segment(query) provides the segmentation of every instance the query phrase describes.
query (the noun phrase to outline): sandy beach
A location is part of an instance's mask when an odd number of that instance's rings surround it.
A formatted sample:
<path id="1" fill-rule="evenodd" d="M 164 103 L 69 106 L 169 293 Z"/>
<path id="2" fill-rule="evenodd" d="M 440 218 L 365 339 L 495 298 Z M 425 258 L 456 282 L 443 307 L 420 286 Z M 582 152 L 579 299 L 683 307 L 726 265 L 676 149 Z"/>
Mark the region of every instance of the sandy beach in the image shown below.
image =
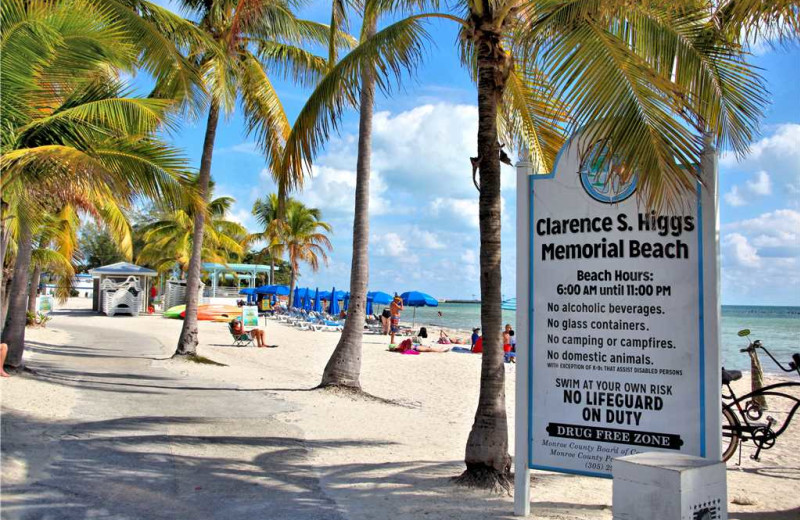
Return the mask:
<path id="1" fill-rule="evenodd" d="M 26 362 L 34 372 L 2 380 L 3 434 L 3 518 L 51 518 L 27 515 L 20 509 L 30 486 L 52 474 L 59 457 L 36 448 L 49 442 L 66 442 L 57 433 L 92 414 L 107 418 L 125 415 L 115 405 L 129 393 L 153 391 L 152 383 L 139 378 L 104 378 L 101 364 L 110 360 L 95 360 L 88 375 L 59 369 L 59 364 L 70 355 L 92 355 L 92 349 L 104 349 L 113 338 L 150 338 L 151 350 L 144 356 L 133 341 L 130 354 L 146 373 L 157 374 L 176 388 L 205 388 L 204 397 L 191 405 L 200 408 L 204 398 L 249 419 L 257 437 L 260 427 L 295 439 L 304 456 L 295 460 L 288 456 L 280 466 L 258 465 L 258 446 L 240 446 L 235 443 L 198 443 L 188 452 L 226 459 L 254 473 L 276 471 L 314 476 L 313 492 L 330 502 L 331 513 L 318 518 L 372 519 L 392 517 L 396 519 L 512 518 L 512 498 L 453 486 L 449 479 L 463 471 L 463 452 L 478 398 L 480 355 L 452 353 L 405 356 L 387 352 L 388 337 L 365 334 L 361 385 L 369 394 L 398 401 L 393 404 L 310 390 L 319 383 L 322 370 L 336 344 L 339 333 L 301 331 L 268 319 L 266 327 L 267 342 L 279 348 L 233 348 L 225 323 L 200 322 L 200 354 L 226 366 L 204 365 L 169 359 L 182 322 L 154 316 L 112 318 L 73 311 L 56 313 L 46 329 L 29 329 Z M 728 492 L 730 519 L 800 519 L 800 424 L 793 424 L 771 450 L 763 452 L 760 462 L 750 460 L 747 446 L 740 465 L 728 463 Z M 531 490 L 533 517 L 546 519 L 611 519 L 611 480 L 534 471 Z M 200 493 L 211 493 L 221 474 L 209 470 L 201 489 L 179 487 L 164 492 L 185 499 Z M 515 366 L 506 365 L 506 393 L 512 455 Z M 28 433 L 26 446 L 17 431 L 12 450 L 8 448 L 9 423 L 18 424 L 21 418 L 39 426 Z M 81 406 L 84 396 L 99 389 L 106 394 L 90 412 Z M 189 448 L 179 440 L 169 440 L 171 456 L 177 456 Z M 180 424 L 173 433 L 200 435 L 188 424 Z M 225 432 L 199 426 L 204 440 Z M 164 416 L 185 416 L 187 411 L 167 406 Z M 66 304 L 68 309 L 86 308 L 87 300 L 77 299 Z M 783 411 L 777 401 L 769 412 L 777 416 Z M 292 486 L 286 483 L 279 488 L 290 494 Z M 737 384 L 743 390 L 748 377 Z"/>

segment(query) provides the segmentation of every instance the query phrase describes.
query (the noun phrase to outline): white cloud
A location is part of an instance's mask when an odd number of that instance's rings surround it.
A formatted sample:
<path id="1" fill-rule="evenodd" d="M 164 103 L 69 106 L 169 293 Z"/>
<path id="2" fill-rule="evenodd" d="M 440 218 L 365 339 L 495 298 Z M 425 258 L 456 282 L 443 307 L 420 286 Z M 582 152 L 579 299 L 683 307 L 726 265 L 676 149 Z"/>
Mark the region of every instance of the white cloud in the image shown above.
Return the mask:
<path id="1" fill-rule="evenodd" d="M 309 206 L 321 209 L 324 215 L 341 216 L 345 215 L 352 216 L 354 211 L 356 179 L 356 171 L 334 168 L 322 165 L 313 165 L 312 170 L 312 176 L 306 181 L 304 190 L 295 196 Z M 384 214 L 389 208 L 389 202 L 382 196 L 387 189 L 380 172 L 373 170 L 370 176 L 370 206 L 369 211 L 372 216 Z"/>
<path id="2" fill-rule="evenodd" d="M 479 224 L 479 210 L 477 197 L 473 199 L 447 198 L 438 197 L 431 202 L 430 210 L 432 215 L 438 217 L 445 217 L 469 226 L 478 230 Z"/>
<path id="3" fill-rule="evenodd" d="M 771 183 L 769 174 L 765 170 L 760 170 L 754 175 L 753 180 L 745 182 L 749 191 L 757 195 L 769 195 L 771 192 Z"/>
<path id="4" fill-rule="evenodd" d="M 720 165 L 734 174 L 743 173 L 750 173 L 753 177 L 743 185 L 749 192 L 755 195 L 766 195 L 775 191 L 788 197 L 790 204 L 796 205 L 800 203 L 800 134 L 800 124 L 791 123 L 776 126 L 772 134 L 753 143 L 748 154 L 739 161 L 733 153 L 725 153 L 720 158 Z"/>
<path id="5" fill-rule="evenodd" d="M 785 233 L 787 240 L 797 241 L 800 237 L 800 212 L 789 209 L 781 209 L 765 213 L 754 218 L 735 222 L 726 225 L 725 227 L 731 229 L 765 233 Z"/>
<path id="6" fill-rule="evenodd" d="M 370 239 L 375 245 L 375 250 L 379 256 L 390 257 L 395 261 L 402 264 L 417 263 L 420 258 L 414 253 L 410 249 L 407 241 L 397 233 L 393 232 L 379 234 L 375 235 Z"/>
<path id="7" fill-rule="evenodd" d="M 389 189 L 394 192 L 406 193 L 413 197 L 431 196 L 462 198 L 477 194 L 473 185 L 470 157 L 476 155 L 477 135 L 477 107 L 473 105 L 438 103 L 421 105 L 412 109 L 394 114 L 386 111 L 376 112 L 373 121 L 372 150 L 372 168 L 381 172 Z M 330 140 L 326 148 L 326 154 L 318 160 L 317 164 L 340 169 L 350 169 L 354 168 L 357 149 L 357 138 L 353 134 Z M 503 189 L 513 188 L 515 180 L 514 168 L 502 164 L 501 181 Z"/>
<path id="8" fill-rule="evenodd" d="M 446 248 L 441 238 L 435 233 L 416 228 L 411 231 L 412 232 L 416 245 L 423 248 L 433 250 L 440 250 Z"/>
<path id="9" fill-rule="evenodd" d="M 800 301 L 800 294 L 797 289 L 800 284 L 800 212 L 790 209 L 781 209 L 764 213 L 754 218 L 733 222 L 722 227 L 721 249 L 722 261 L 722 287 L 728 301 L 753 304 L 776 304 L 797 305 Z"/>
<path id="10" fill-rule="evenodd" d="M 742 206 L 747 203 L 745 199 L 741 196 L 740 191 L 738 186 L 734 185 L 729 192 L 724 195 L 724 200 L 730 205 L 736 207 Z"/>
<path id="11" fill-rule="evenodd" d="M 733 233 L 725 236 L 722 244 L 725 254 L 737 265 L 747 267 L 758 267 L 761 262 L 756 248 L 751 245 L 746 237 L 739 233 Z"/>

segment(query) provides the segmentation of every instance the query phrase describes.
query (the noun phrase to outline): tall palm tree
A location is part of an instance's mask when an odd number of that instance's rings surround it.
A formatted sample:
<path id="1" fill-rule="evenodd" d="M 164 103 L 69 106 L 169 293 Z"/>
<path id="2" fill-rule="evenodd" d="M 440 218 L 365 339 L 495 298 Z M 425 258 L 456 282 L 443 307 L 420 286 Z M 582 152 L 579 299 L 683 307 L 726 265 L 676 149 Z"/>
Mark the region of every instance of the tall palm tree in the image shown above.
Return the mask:
<path id="1" fill-rule="evenodd" d="M 137 262 L 149 265 L 161 272 L 169 271 L 176 263 L 183 272 L 188 270 L 193 247 L 193 236 L 196 205 L 191 204 L 186 207 L 164 212 L 158 216 L 157 220 L 142 227 L 141 231 L 144 245 L 137 258 Z M 202 254 L 201 258 L 203 262 L 213 262 L 226 263 L 241 259 L 245 252 L 245 247 L 249 239 L 248 231 L 240 224 L 226 219 L 235 200 L 231 197 L 224 196 L 212 199 L 204 206 L 205 220 Z"/>
<path id="2" fill-rule="evenodd" d="M 253 235 L 253 240 L 263 240 L 266 244 L 262 252 L 269 257 L 270 265 L 270 283 L 274 283 L 274 279 L 275 258 L 280 258 L 284 255 L 280 244 L 281 220 L 279 215 L 281 204 L 277 193 L 271 193 L 264 199 L 258 199 L 254 202 L 252 213 L 264 231 Z"/>
<path id="3" fill-rule="evenodd" d="M 198 179 L 198 189 L 203 200 L 207 199 L 214 144 L 220 112 L 231 112 L 238 98 L 242 106 L 249 134 L 254 134 L 282 194 L 302 182 L 302 176 L 281 174 L 288 171 L 279 166 L 284 144 L 289 134 L 290 125 L 270 78 L 270 73 L 292 78 L 298 84 L 313 85 L 326 67 L 325 60 L 302 48 L 308 42 L 327 43 L 329 28 L 325 25 L 295 18 L 285 0 L 256 1 L 250 0 L 183 0 L 183 5 L 197 16 L 199 28 L 205 33 L 210 43 L 195 51 L 195 58 L 203 71 L 209 93 L 207 120 Z M 187 297 L 185 316 L 175 355 L 194 355 L 198 342 L 197 313 L 198 295 L 192 290 Z M 195 212 L 192 252 L 188 271 L 187 284 L 191 287 L 198 286 L 200 278 L 204 220 L 204 212 Z M 347 45 L 349 40 L 341 38 L 338 44 Z"/>
<path id="4" fill-rule="evenodd" d="M 462 57 L 477 83 L 479 113 L 476 162 L 480 173 L 479 217 L 481 244 L 481 320 L 485 338 L 480 397 L 465 456 L 467 468 L 460 483 L 508 486 L 510 472 L 501 333 L 500 223 L 501 219 L 500 169 L 501 141 L 528 155 L 537 172 L 548 172 L 565 136 L 580 128 L 589 139 L 604 139 L 611 152 L 628 166 L 624 176 L 638 170 L 644 203 L 655 208 L 667 206 L 697 183 L 690 166 L 699 160 L 705 130 L 712 132 L 720 143 L 729 143 L 739 152 L 744 150 L 756 127 L 765 99 L 762 82 L 742 58 L 741 51 L 714 28 L 707 12 L 690 3 L 680 7 L 580 0 L 464 0 L 460 17 Z M 294 139 L 311 141 L 312 152 L 322 141 L 346 103 L 347 88 L 341 87 L 344 76 L 359 73 L 381 55 L 396 71 L 413 45 L 411 38 L 390 39 L 401 32 L 392 26 L 363 41 L 337 64 L 320 83 L 299 116 L 287 145 L 288 163 L 307 158 L 294 153 Z M 344 345 L 344 336 L 327 367 L 322 383 L 357 386 L 361 350 Z M 351 277 L 366 271 L 355 263 Z M 384 46 L 391 41 L 394 55 Z"/>
<path id="5" fill-rule="evenodd" d="M 551 170 L 558 141 L 546 135 L 575 132 L 579 127 L 589 141 L 603 140 L 614 155 L 626 165 L 625 178 L 638 171 L 641 202 L 654 209 L 667 208 L 697 184 L 693 164 L 699 162 L 705 132 L 712 132 L 719 143 L 730 143 L 739 153 L 745 149 L 758 123 L 766 99 L 763 85 L 752 67 L 745 62 L 738 48 L 723 38 L 708 22 L 707 12 L 689 3 L 681 6 L 571 0 L 502 1 L 468 0 L 465 4 L 465 24 L 462 30 L 465 61 L 475 69 L 478 87 L 479 126 L 478 137 L 481 300 L 481 316 L 484 344 L 479 403 L 465 453 L 466 472 L 457 480 L 467 485 L 510 486 L 510 472 L 501 332 L 500 217 L 500 133 L 497 122 L 506 106 L 507 94 L 520 86 L 519 75 L 535 79 L 519 112 L 523 141 L 540 173 Z M 566 126 L 548 119 L 524 121 L 526 107 L 545 107 L 549 101 L 549 92 L 569 119 Z"/>
<path id="6" fill-rule="evenodd" d="M 171 123 L 168 114 L 173 102 L 157 99 L 141 99 L 128 96 L 125 87 L 115 76 L 117 70 L 134 67 L 139 56 L 136 50 L 123 36 L 124 32 L 103 6 L 86 0 L 73 0 L 61 3 L 11 0 L 0 7 L 0 22 L 5 29 L 1 45 L 0 81 L 3 85 L 0 169 L 5 173 L 0 181 L 3 202 L 14 207 L 17 228 L 16 255 L 7 322 L 2 339 L 9 344 L 8 365 L 20 366 L 24 347 L 25 319 L 28 297 L 28 272 L 32 256 L 34 230 L 44 214 L 57 212 L 67 203 L 79 206 L 104 194 L 113 193 L 117 200 L 127 203 L 137 196 L 147 196 L 165 203 L 182 198 L 182 184 L 187 178 L 184 161 L 176 151 L 153 138 L 154 132 Z"/>
<path id="7" fill-rule="evenodd" d="M 343 110 L 350 105 L 359 108 L 359 137 L 356 173 L 355 207 L 353 233 L 353 255 L 351 263 L 350 300 L 346 325 L 335 350 L 325 369 L 320 386 L 342 386 L 360 389 L 361 348 L 369 273 L 368 258 L 369 216 L 369 188 L 372 122 L 376 87 L 388 92 L 392 82 L 421 62 L 423 48 L 430 39 L 422 24 L 429 14 L 410 15 L 378 31 L 380 18 L 419 9 L 426 3 L 422 1 L 389 2 L 381 0 L 368 0 L 358 4 L 362 21 L 358 46 L 337 61 L 337 54 L 331 38 L 327 74 L 322 78 L 300 113 L 287 140 L 281 167 L 286 172 L 303 171 L 326 139 L 330 130 L 336 128 Z M 334 0 L 331 18 L 331 32 L 347 24 L 347 8 L 357 5 L 338 0 Z"/>
<path id="8" fill-rule="evenodd" d="M 321 261 L 327 263 L 327 251 L 332 250 L 332 246 L 326 233 L 332 233 L 332 228 L 330 224 L 321 220 L 321 213 L 319 209 L 306 207 L 303 203 L 290 198 L 287 202 L 284 222 L 279 238 L 280 247 L 287 253 L 291 270 L 290 287 L 290 304 L 299 273 L 300 262 L 307 263 L 313 271 L 318 271 Z"/>

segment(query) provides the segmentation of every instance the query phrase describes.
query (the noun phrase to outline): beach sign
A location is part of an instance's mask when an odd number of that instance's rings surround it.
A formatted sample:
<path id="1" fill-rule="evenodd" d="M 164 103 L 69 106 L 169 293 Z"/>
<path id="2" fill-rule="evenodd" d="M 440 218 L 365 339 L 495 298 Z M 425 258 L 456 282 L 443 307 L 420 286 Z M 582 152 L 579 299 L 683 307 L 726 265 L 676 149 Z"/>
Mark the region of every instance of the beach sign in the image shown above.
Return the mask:
<path id="1" fill-rule="evenodd" d="M 258 327 L 258 306 L 242 306 L 242 322 L 244 330 L 250 330 Z"/>
<path id="2" fill-rule="evenodd" d="M 54 298 L 50 295 L 40 295 L 36 297 L 36 312 L 42 314 L 49 314 L 54 308 Z"/>
<path id="3" fill-rule="evenodd" d="M 716 214 L 716 166 L 714 153 L 705 153 L 696 190 L 675 204 L 673 210 L 661 213 L 649 210 L 637 195 L 638 176 L 624 171 L 600 142 L 586 142 L 575 136 L 564 145 L 550 175 L 531 175 L 530 165 L 518 164 L 518 228 L 517 321 L 519 342 L 517 349 L 517 475 L 540 469 L 610 478 L 614 458 L 650 451 L 686 454 L 720 460 L 720 382 L 719 361 Z"/>

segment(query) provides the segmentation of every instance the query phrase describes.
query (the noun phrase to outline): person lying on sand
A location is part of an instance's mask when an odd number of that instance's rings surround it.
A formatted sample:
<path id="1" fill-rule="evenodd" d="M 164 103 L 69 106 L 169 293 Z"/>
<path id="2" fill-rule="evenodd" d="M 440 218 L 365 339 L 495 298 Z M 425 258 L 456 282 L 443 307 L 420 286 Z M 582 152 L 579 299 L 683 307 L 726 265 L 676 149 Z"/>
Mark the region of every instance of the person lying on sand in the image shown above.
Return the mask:
<path id="1" fill-rule="evenodd" d="M 4 365 L 8 352 L 8 345 L 5 343 L 0 343 L 0 377 L 11 377 L 4 369 Z"/>
<path id="2" fill-rule="evenodd" d="M 416 344 L 412 343 L 411 339 L 405 339 L 398 345 L 392 350 L 395 352 L 402 353 L 408 350 L 413 350 L 420 353 L 425 352 L 431 352 L 440 353 L 447 352 L 451 349 L 447 348 L 442 348 L 428 347 L 420 344 Z"/>

